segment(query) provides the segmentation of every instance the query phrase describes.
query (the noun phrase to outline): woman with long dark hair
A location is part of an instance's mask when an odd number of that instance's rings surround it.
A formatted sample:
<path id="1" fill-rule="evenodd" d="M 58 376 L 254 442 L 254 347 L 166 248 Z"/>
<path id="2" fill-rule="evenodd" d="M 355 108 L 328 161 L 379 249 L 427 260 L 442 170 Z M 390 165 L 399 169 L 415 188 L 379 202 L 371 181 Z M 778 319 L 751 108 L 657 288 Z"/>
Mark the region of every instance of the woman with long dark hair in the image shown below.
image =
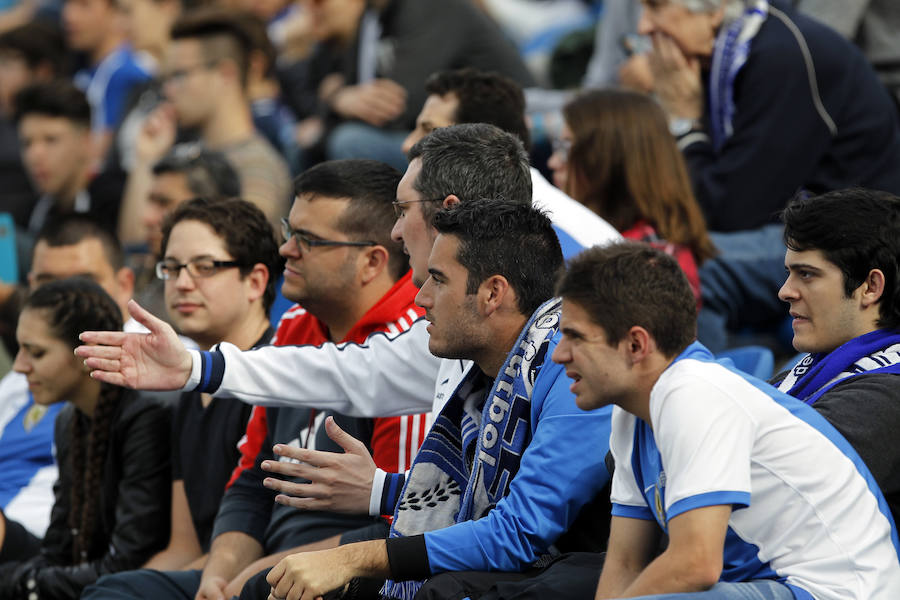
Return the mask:
<path id="1" fill-rule="evenodd" d="M 20 348 L 12 368 L 26 376 L 35 404 L 46 405 L 67 402 L 57 418 L 54 434 L 60 476 L 54 487 L 55 500 L 45 538 L 38 543 L 12 543 L 21 528 L 0 516 L 3 534 L 0 538 L 0 598 L 78 598 L 82 588 L 104 574 L 136 568 L 167 543 L 169 511 L 169 413 L 164 407 L 131 391 L 96 381 L 73 352 L 80 332 L 89 329 L 113 330 L 122 328 L 122 316 L 116 303 L 95 282 L 78 278 L 46 283 L 30 295 L 21 311 L 16 334 Z"/>
<path id="2" fill-rule="evenodd" d="M 617 89 L 594 90 L 577 96 L 563 108 L 564 124 L 562 135 L 548 164 L 553 171 L 555 184 L 604 218 L 627 238 L 649 242 L 676 257 L 688 277 L 695 295 L 699 299 L 698 265 L 716 252 L 707 232 L 703 215 L 693 194 L 683 158 L 669 130 L 665 114 L 653 99 L 643 94 Z"/>

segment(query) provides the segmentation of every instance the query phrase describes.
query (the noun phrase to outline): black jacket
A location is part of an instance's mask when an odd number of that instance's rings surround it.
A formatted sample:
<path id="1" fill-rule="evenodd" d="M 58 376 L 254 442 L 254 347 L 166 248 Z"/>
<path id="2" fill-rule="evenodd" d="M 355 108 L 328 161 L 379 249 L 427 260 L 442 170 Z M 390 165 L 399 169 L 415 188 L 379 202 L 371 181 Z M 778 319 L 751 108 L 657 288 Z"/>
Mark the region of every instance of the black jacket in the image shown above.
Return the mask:
<path id="1" fill-rule="evenodd" d="M 854 185 L 900 194 L 900 128 L 895 104 L 860 51 L 834 31 L 809 18 L 792 12 L 783 2 L 772 2 L 772 11 L 753 40 L 746 63 L 735 78 L 733 134 L 717 153 L 710 142 L 696 137 L 683 148 L 695 192 L 710 230 L 727 232 L 751 229 L 776 221 L 778 213 L 793 195 L 802 189 L 817 194 Z M 833 132 L 816 108 L 814 90 L 834 124 Z M 776 14 L 778 7 L 785 11 L 785 17 L 801 38 Z M 812 70 L 805 60 L 805 49 L 810 53 Z"/>
<path id="2" fill-rule="evenodd" d="M 131 391 L 125 393 L 113 417 L 113 427 L 109 442 L 95 531 L 87 561 L 79 565 L 72 565 L 73 535 L 68 523 L 71 483 L 69 432 L 73 418 L 87 418 L 70 403 L 61 411 L 56 421 L 55 436 L 60 476 L 54 487 L 55 500 L 50 521 L 39 555 L 25 562 L 3 564 L 0 568 L 0 599 L 28 598 L 30 592 L 37 592 L 39 599 L 78 599 L 83 588 L 106 574 L 138 568 L 167 544 L 169 531 L 170 489 L 170 410 Z"/>

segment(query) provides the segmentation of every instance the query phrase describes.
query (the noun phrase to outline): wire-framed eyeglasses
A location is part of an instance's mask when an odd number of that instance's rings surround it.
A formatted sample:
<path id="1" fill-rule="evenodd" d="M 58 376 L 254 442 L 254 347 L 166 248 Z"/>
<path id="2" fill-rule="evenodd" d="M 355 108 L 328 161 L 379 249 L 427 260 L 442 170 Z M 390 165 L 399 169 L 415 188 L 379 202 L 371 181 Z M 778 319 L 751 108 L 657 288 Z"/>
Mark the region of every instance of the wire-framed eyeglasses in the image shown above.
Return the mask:
<path id="1" fill-rule="evenodd" d="M 405 216 L 405 205 L 414 203 L 435 202 L 442 202 L 445 198 L 441 198 L 409 200 L 405 201 L 394 201 L 391 203 L 396 217 L 398 219 Z"/>

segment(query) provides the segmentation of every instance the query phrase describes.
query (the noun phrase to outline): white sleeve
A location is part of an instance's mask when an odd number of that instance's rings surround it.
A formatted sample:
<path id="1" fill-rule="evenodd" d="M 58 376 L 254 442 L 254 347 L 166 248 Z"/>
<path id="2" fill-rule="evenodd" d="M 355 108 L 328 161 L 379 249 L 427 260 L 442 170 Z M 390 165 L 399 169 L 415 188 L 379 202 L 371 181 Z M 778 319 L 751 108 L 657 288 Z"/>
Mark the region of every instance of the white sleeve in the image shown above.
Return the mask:
<path id="1" fill-rule="evenodd" d="M 751 455 L 754 441 L 756 425 L 752 417 L 737 399 L 735 394 L 746 393 L 740 384 L 733 389 L 724 381 L 716 381 L 687 372 L 671 379 L 659 395 L 655 389 L 650 405 L 654 434 L 666 472 L 665 508 L 668 519 L 690 510 L 706 506 L 721 505 L 748 506 L 750 502 L 751 480 Z"/>
<path id="2" fill-rule="evenodd" d="M 419 319 L 406 331 L 392 335 L 378 332 L 369 336 L 363 344 L 350 343 L 295 346 L 267 346 L 243 352 L 231 344 L 221 343 L 210 352 L 191 351 L 193 364 L 190 378 L 183 389 L 206 391 L 218 396 L 229 396 L 257 405 L 312 407 L 357 417 L 382 417 L 429 412 L 432 407 L 433 393 L 440 360 L 428 351 L 427 320 Z"/>
<path id="3" fill-rule="evenodd" d="M 610 450 L 615 462 L 611 488 L 611 501 L 613 505 L 613 515 L 646 519 L 653 518 L 642 492 L 638 487 L 632 467 L 632 455 L 634 451 L 634 442 L 636 417 L 618 407 L 614 407 L 611 422 Z"/>

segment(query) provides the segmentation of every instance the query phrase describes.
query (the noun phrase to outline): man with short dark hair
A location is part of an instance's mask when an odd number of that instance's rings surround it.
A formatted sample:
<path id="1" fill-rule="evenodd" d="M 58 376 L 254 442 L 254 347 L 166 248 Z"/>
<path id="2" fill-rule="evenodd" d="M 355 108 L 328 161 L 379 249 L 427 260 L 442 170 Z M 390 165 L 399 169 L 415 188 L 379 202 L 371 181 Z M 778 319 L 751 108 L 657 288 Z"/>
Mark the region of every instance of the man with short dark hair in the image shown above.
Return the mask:
<path id="1" fill-rule="evenodd" d="M 157 316 L 167 317 L 163 296 L 163 283 L 152 271 L 161 249 L 162 225 L 166 217 L 182 203 L 195 198 L 214 200 L 240 197 L 240 179 L 223 154 L 208 150 L 195 143 L 177 144 L 153 166 L 152 177 L 145 201 L 139 207 L 123 203 L 119 221 L 120 231 L 143 228 L 148 253 L 138 258 L 144 259 L 144 269 L 138 269 L 135 299 L 145 308 Z M 277 279 L 280 274 L 272 272 L 273 279 Z"/>
<path id="2" fill-rule="evenodd" d="M 613 514 L 608 548 L 595 598 L 701 599 L 890 598 L 900 596 L 900 544 L 890 512 L 868 469 L 850 445 L 816 410 L 760 381 L 717 363 L 707 349 L 695 341 L 695 302 L 687 281 L 675 259 L 645 245 L 629 243 L 590 249 L 572 261 L 557 289 L 562 298 L 561 340 L 552 356 L 576 382 L 572 387 L 578 406 L 586 410 L 614 405 L 610 446 L 616 464 L 612 487 Z M 658 555 L 660 533 L 668 533 L 668 546 Z"/>
<path id="3" fill-rule="evenodd" d="M 181 204 L 166 220 L 162 233 L 161 259 L 155 270 L 164 284 L 164 295 L 170 318 L 178 328 L 205 349 L 224 339 L 245 350 L 270 342 L 274 331 L 268 322 L 268 311 L 274 297 L 274 277 L 282 268 L 274 233 L 261 211 L 249 202 L 236 199 L 207 200 L 198 198 Z M 184 392 L 174 410 L 172 462 L 172 525 L 168 546 L 149 560 L 143 567 L 160 570 L 186 569 L 201 566 L 209 551 L 214 520 L 231 474 L 240 457 L 239 442 L 245 434 L 251 409 L 249 405 L 228 399 L 215 399 L 197 392 Z"/>
<path id="4" fill-rule="evenodd" d="M 238 173 L 241 181 L 241 197 L 256 204 L 276 228 L 279 219 L 288 208 L 291 194 L 289 171 L 284 160 L 264 137 L 254 129 L 247 87 L 249 65 L 254 42 L 238 14 L 219 8 L 204 8 L 182 15 L 173 27 L 170 58 L 164 71 L 165 80 L 164 89 L 171 104 L 160 107 L 149 117 L 161 121 L 158 125 L 174 138 L 173 116 L 181 128 L 198 130 L 200 140 L 205 147 L 222 153 Z"/>
<path id="5" fill-rule="evenodd" d="M 887 193 L 853 189 L 793 200 L 782 214 L 787 250 L 784 261 L 788 275 L 778 297 L 790 305 L 795 349 L 808 353 L 789 371 L 776 378 L 779 389 L 812 405 L 850 442 L 872 472 L 896 519 L 900 517 L 900 450 L 896 443 L 896 432 L 900 426 L 900 376 L 900 298 L 897 285 L 900 280 L 900 198 Z"/>
<path id="6" fill-rule="evenodd" d="M 354 577 L 391 577 L 384 590 L 387 597 L 412 598 L 424 578 L 443 571 L 476 570 L 520 571 L 544 554 L 608 480 L 603 440 L 608 436 L 608 410 L 587 414 L 577 411 L 563 370 L 549 361 L 558 338 L 558 301 L 551 298 L 554 279 L 562 264 L 561 249 L 548 217 L 524 203 L 472 199 L 435 214 L 433 223 L 438 232 L 428 262 L 428 276 L 415 302 L 425 309 L 429 327 L 429 351 L 444 358 L 471 361 L 438 415 L 406 480 L 389 539 L 345 545 L 333 550 L 296 554 L 283 560 L 268 575 L 274 597 L 316 597 L 342 586 Z"/>
<path id="7" fill-rule="evenodd" d="M 91 144 L 90 122 L 91 110 L 83 93 L 68 82 L 58 80 L 53 82 L 35 84 L 21 90 L 15 97 L 16 114 L 23 162 L 35 187 L 41 195 L 29 218 L 28 231 L 34 236 L 48 222 L 62 215 L 77 213 L 85 215 L 111 231 L 115 230 L 123 181 L 119 175 L 105 172 L 95 177 L 91 154 L 85 151 Z"/>

